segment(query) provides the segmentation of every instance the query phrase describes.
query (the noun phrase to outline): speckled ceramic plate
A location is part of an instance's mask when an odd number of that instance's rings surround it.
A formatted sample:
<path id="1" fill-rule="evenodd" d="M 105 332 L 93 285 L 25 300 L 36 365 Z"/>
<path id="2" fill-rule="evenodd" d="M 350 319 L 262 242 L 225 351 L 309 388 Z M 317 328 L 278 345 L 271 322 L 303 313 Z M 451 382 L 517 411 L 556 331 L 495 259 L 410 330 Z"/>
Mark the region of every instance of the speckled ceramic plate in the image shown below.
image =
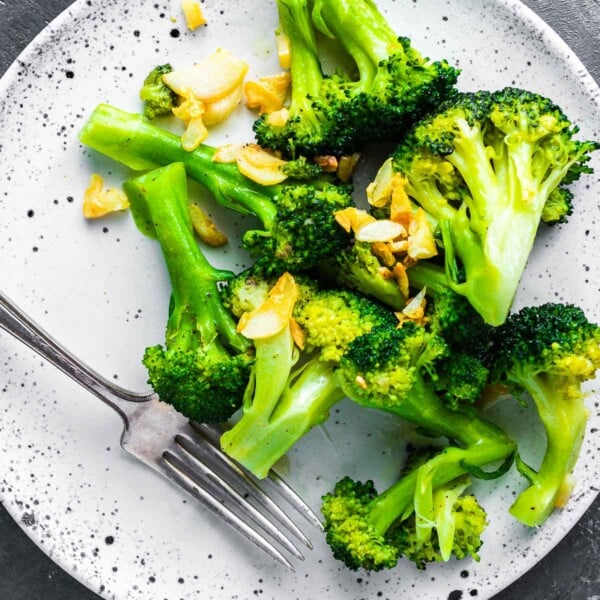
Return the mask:
<path id="1" fill-rule="evenodd" d="M 438 599 L 493 595 L 533 565 L 563 537 L 593 500 L 600 462 L 597 433 L 600 422 L 595 398 L 590 398 L 591 418 L 577 473 L 578 484 L 570 505 L 538 531 L 530 531 L 511 520 L 506 509 L 521 482 L 514 474 L 478 490 L 491 518 L 480 560 L 432 566 L 422 573 L 403 563 L 392 572 L 370 575 L 351 573 L 332 559 L 321 537 L 314 532 L 315 549 L 293 574 L 276 566 L 182 494 L 119 450 L 120 420 L 115 414 L 6 335 L 0 335 L 0 494 L 3 502 L 35 542 L 67 570 L 105 598 L 154 600 L 186 598 L 405 598 Z M 170 21 L 167 7 L 151 1 L 81 0 L 45 30 L 7 73 L 0 86 L 0 286 L 61 341 L 97 369 L 132 389 L 145 389 L 145 373 L 138 360 L 146 346 L 161 340 L 169 290 L 157 244 L 140 236 L 127 214 L 88 224 L 81 216 L 81 199 L 91 172 L 100 172 L 117 185 L 127 174 L 114 164 L 84 152 L 75 136 L 85 117 L 102 100 L 133 111 L 138 108 L 137 91 L 144 74 L 159 61 L 185 65 L 221 45 L 250 62 L 252 76 L 276 71 L 272 32 L 276 24 L 275 8 L 266 0 L 205 2 L 210 26 L 189 34 L 181 22 Z M 552 31 L 515 0 L 379 0 L 393 24 L 433 58 L 447 58 L 464 69 L 460 85 L 467 89 L 520 85 L 553 96 L 582 127 L 582 135 L 600 138 L 598 91 L 583 67 Z M 324 427 L 313 431 L 289 456 L 288 479 L 313 506 L 341 474 L 375 478 L 381 486 L 393 479 L 401 458 L 398 422 L 343 403 Z M 561 299 L 578 303 L 599 320 L 598 179 L 589 177 L 576 186 L 577 213 L 566 227 L 543 231 L 518 297 L 519 304 Z M 543 435 L 530 414 L 512 403 L 494 414 L 517 439 L 527 438 L 525 453 L 532 458 L 544 448 Z M 215 143 L 249 140 L 251 115 L 242 109 L 210 139 Z M 212 258 L 222 266 L 239 269 L 247 260 L 236 244 Z M 215 210 L 216 218 L 233 238 L 242 222 Z"/>

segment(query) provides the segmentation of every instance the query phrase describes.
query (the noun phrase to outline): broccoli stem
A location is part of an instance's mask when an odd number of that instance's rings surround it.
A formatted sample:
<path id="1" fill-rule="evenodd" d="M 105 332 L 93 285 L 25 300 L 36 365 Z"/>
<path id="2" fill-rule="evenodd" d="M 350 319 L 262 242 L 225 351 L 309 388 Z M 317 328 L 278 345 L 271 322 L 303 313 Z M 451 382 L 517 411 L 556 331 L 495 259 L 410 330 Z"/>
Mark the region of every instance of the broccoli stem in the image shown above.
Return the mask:
<path id="1" fill-rule="evenodd" d="M 380 62 L 389 58 L 391 47 L 395 48 L 399 45 L 397 36 L 372 2 L 365 0 L 358 0 L 351 2 L 344 0 L 316 0 L 313 11 L 315 24 L 324 34 L 335 38 L 342 43 L 345 49 L 352 57 L 358 66 L 360 79 L 358 85 L 359 89 L 368 90 L 375 79 Z"/>
<path id="2" fill-rule="evenodd" d="M 242 213 L 255 215 L 269 231 L 275 220 L 277 210 L 273 203 L 273 198 L 279 191 L 278 186 L 263 187 L 253 182 L 241 174 L 235 164 L 215 163 L 212 159 L 215 149 L 206 145 L 201 145 L 197 150 L 190 152 L 185 151 L 178 136 L 153 125 L 140 115 L 128 113 L 102 103 L 95 110 L 80 133 L 80 142 L 102 153 L 134 170 L 147 170 L 177 162 L 183 163 L 188 175 L 206 187 L 220 204 L 229 209 Z"/>
<path id="3" fill-rule="evenodd" d="M 422 377 L 417 376 L 409 394 L 399 405 L 386 406 L 385 410 L 397 414 L 403 418 L 436 435 L 460 442 L 466 446 L 501 445 L 509 444 L 514 449 L 514 443 L 509 439 L 501 428 L 492 423 L 482 419 L 474 412 L 464 412 L 448 408 L 435 392 L 430 384 L 424 381 Z"/>
<path id="4" fill-rule="evenodd" d="M 292 111 L 300 109 L 306 103 L 310 106 L 310 99 L 319 97 L 323 80 L 323 76 L 319 59 L 307 1 L 303 0 L 277 0 L 280 24 L 289 39 L 292 50 L 290 68 L 292 75 L 292 94 L 291 101 Z"/>
<path id="5" fill-rule="evenodd" d="M 511 515 L 530 527 L 541 525 L 549 516 L 555 507 L 557 498 L 566 479 L 571 472 L 577 460 L 584 437 L 588 414 L 577 384 L 573 393 L 569 394 L 570 386 L 565 377 L 544 374 L 536 375 L 522 373 L 518 381 L 533 399 L 546 432 L 547 446 L 542 463 L 537 473 L 532 473 L 531 485 L 519 495 L 510 510 Z M 564 390 L 561 397 L 557 399 L 558 390 Z"/>
<path id="6" fill-rule="evenodd" d="M 125 183 L 124 188 L 132 205 L 145 204 L 151 218 L 155 233 L 164 255 L 173 289 L 174 309 L 170 315 L 167 330 L 167 346 L 188 349 L 193 346 L 193 328 L 191 323 L 185 326 L 188 321 L 185 314 L 190 312 L 196 316 L 195 326 L 208 350 L 218 344 L 219 336 L 228 345 L 242 353 L 249 348 L 249 343 L 236 330 L 236 324 L 221 303 L 217 283 L 227 273 L 214 269 L 208 262 L 195 241 L 188 206 L 185 170 L 181 163 L 175 163 Z"/>
<path id="7" fill-rule="evenodd" d="M 414 470 L 374 499 L 369 505 L 367 520 L 377 533 L 383 536 L 396 521 L 408 518 L 418 504 L 420 492 L 417 488 L 421 469 L 426 469 L 431 479 L 430 489 L 434 490 L 454 480 L 468 472 L 464 464 L 481 467 L 497 461 L 503 460 L 514 452 L 515 444 L 504 436 L 504 440 L 496 442 L 475 444 L 466 448 L 448 447 L 421 467 Z"/>
<path id="8" fill-rule="evenodd" d="M 239 422 L 221 437 L 222 449 L 258 477 L 265 478 L 272 467 L 295 443 L 311 429 L 327 419 L 332 406 L 343 399 L 344 394 L 338 386 L 333 374 L 333 369 L 327 364 L 314 358 L 291 374 L 280 396 L 276 391 L 267 389 L 266 393 L 259 396 L 255 394 L 252 404 L 244 413 Z M 267 385 L 276 372 L 268 366 L 263 369 Z M 257 364 L 260 359 L 261 345 L 257 345 Z"/>
<path id="9" fill-rule="evenodd" d="M 436 294 L 443 293 L 450 288 L 444 268 L 427 261 L 419 261 L 417 264 L 409 268 L 407 273 L 411 287 L 420 289 L 424 287 L 431 293 Z"/>

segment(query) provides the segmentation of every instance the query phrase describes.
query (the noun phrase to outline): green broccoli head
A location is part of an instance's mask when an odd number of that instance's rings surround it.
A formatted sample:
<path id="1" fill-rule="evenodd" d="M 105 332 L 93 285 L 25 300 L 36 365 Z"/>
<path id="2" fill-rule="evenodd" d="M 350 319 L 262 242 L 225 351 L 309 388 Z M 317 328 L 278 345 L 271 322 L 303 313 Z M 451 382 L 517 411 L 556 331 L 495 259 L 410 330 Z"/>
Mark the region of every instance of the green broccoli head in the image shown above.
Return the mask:
<path id="1" fill-rule="evenodd" d="M 335 558 L 343 562 L 348 568 L 355 570 L 362 568 L 375 571 L 392 568 L 396 565 L 400 554 L 396 546 L 386 540 L 385 532 L 381 533 L 368 520 L 371 504 L 377 496 L 377 492 L 372 481 L 361 483 L 346 477 L 335 485 L 334 492 L 323 496 L 321 509 L 324 519 L 326 538 Z"/>
<path id="2" fill-rule="evenodd" d="M 353 205 L 350 188 L 326 183 L 296 185 L 282 185 L 272 200 L 278 212 L 272 224 L 267 230 L 251 230 L 245 233 L 243 239 L 244 246 L 255 260 L 255 268 L 266 275 L 278 275 L 285 271 L 296 272 L 313 268 L 327 257 L 337 254 L 348 244 L 349 236 L 336 222 L 334 212 Z"/>
<path id="3" fill-rule="evenodd" d="M 306 334 L 306 350 L 319 349 L 321 360 L 338 363 L 353 340 L 379 326 L 394 327 L 397 322 L 395 315 L 386 307 L 357 293 L 346 290 L 321 290 L 307 296 L 302 294 L 293 315 Z"/>
<path id="4" fill-rule="evenodd" d="M 372 481 L 361 483 L 346 477 L 337 483 L 332 493 L 323 496 L 321 510 L 323 515 L 327 541 L 335 557 L 352 570 L 362 569 L 376 571 L 394 567 L 401 555 L 410 560 L 422 569 L 430 562 L 448 561 L 452 555 L 461 560 L 469 556 L 479 560 L 477 553 L 482 544 L 481 536 L 487 524 L 487 515 L 474 496 L 462 496 L 463 491 L 470 485 L 470 478 L 464 475 L 457 478 L 448 475 L 448 480 L 428 489 L 430 500 L 424 514 L 413 512 L 419 501 L 418 483 L 420 471 L 429 469 L 441 456 L 438 450 L 437 456 L 425 461 L 381 494 L 377 494 Z M 443 482 L 446 474 L 440 471 L 440 478 Z"/>
<path id="5" fill-rule="evenodd" d="M 370 332 L 359 337 L 350 344 L 347 352 L 341 360 L 339 374 L 343 388 L 352 399 L 362 405 L 391 411 L 408 417 L 413 412 L 411 393 L 434 368 L 436 362 L 447 353 L 447 347 L 442 338 L 431 333 L 424 327 L 408 322 L 400 330 L 387 326 L 374 327 Z"/>
<path id="6" fill-rule="evenodd" d="M 558 502 L 564 505 L 569 478 L 577 460 L 582 442 L 588 415 L 584 402 L 583 382 L 593 378 L 600 365 L 600 327 L 588 321 L 583 311 L 575 306 L 551 303 L 535 307 L 528 307 L 509 317 L 498 333 L 498 355 L 495 374 L 497 380 L 512 387 L 513 391 L 526 391 L 533 400 L 546 432 L 547 446 L 540 467 L 536 470 L 528 467 L 521 470 L 530 480 L 531 486 L 520 494 L 510 510 L 514 517 L 531 526 L 537 526 L 544 522 Z"/>
<path id="7" fill-rule="evenodd" d="M 277 0 L 281 31 L 285 33 L 289 41 L 291 54 L 292 92 L 287 121 L 283 124 L 274 124 L 269 114 L 264 114 L 254 123 L 254 131 L 258 142 L 261 146 L 282 152 L 286 156 L 294 158 L 302 155 L 313 156 L 328 153 L 328 142 L 331 138 L 329 129 L 331 125 L 327 112 L 327 105 L 321 94 L 321 87 L 324 79 L 319 59 L 314 30 L 311 22 L 309 6 L 307 0 Z"/>
<path id="8" fill-rule="evenodd" d="M 155 170 L 125 183 L 124 188 L 138 222 L 152 223 L 152 236 L 159 241 L 170 279 L 172 290 L 164 346 L 153 346 L 147 349 L 143 361 L 148 371 L 150 383 L 163 401 L 171 403 L 188 418 L 202 422 L 220 422 L 229 418 L 241 404 L 248 379 L 251 360 L 249 353 L 250 343 L 236 331 L 236 324 L 220 299 L 217 282 L 232 274 L 214 269 L 206 259 L 195 240 L 188 204 L 186 171 L 182 163 L 174 163 L 166 167 Z"/>
<path id="9" fill-rule="evenodd" d="M 322 277 L 335 282 L 341 286 L 356 290 L 366 295 L 374 298 L 386 305 L 398 311 L 405 307 L 407 298 L 405 298 L 395 278 L 384 277 L 381 270 L 381 264 L 376 256 L 372 252 L 370 243 L 353 241 L 347 247 L 329 259 L 321 263 L 319 271 Z"/>
<path id="10" fill-rule="evenodd" d="M 410 198 L 425 209 L 438 222 L 445 252 L 445 266 L 450 287 L 458 293 L 464 295 L 489 324 L 497 326 L 505 320 L 530 253 L 545 206 L 551 208 L 550 196 L 560 186 L 575 180 L 578 176 L 589 171 L 590 153 L 600 147 L 596 142 L 579 141 L 574 138 L 578 130 L 551 100 L 525 90 L 507 88 L 499 91 L 459 94 L 444 104 L 433 114 L 420 121 L 394 154 L 394 167 L 408 179 L 406 190 Z M 563 206 L 559 211 L 559 218 L 569 211 Z"/>
<path id="11" fill-rule="evenodd" d="M 314 162 L 310 162 L 303 156 L 300 157 L 286 162 L 282 169 L 285 174 L 290 178 L 300 181 L 317 179 L 323 175 L 323 168 Z"/>
<path id="12" fill-rule="evenodd" d="M 568 188 L 562 187 L 558 187 L 549 196 L 544 206 L 541 218 L 548 225 L 565 224 L 573 212 L 573 194 Z"/>
<path id="13" fill-rule="evenodd" d="M 163 81 L 163 76 L 173 70 L 170 64 L 164 64 L 156 67 L 150 72 L 146 78 L 140 91 L 140 97 L 144 103 L 143 115 L 149 120 L 161 115 L 170 114 L 177 103 L 178 96 Z"/>
<path id="14" fill-rule="evenodd" d="M 471 405 L 478 401 L 490 379 L 490 368 L 494 360 L 494 328 L 486 324 L 464 296 L 455 293 L 449 288 L 438 288 L 432 294 L 432 301 L 428 306 L 428 313 L 430 327 L 443 338 L 448 347 L 448 354 L 436 365 L 434 383 L 435 389 L 450 407 L 456 409 L 463 405 Z M 431 271 L 432 267 L 416 267 L 420 271 L 416 279 L 424 279 L 423 272 Z"/>
<path id="15" fill-rule="evenodd" d="M 213 356 L 209 357 L 197 350 L 184 351 L 168 350 L 160 346 L 153 346 L 146 349 L 143 359 L 143 365 L 147 368 L 150 384 L 161 399 L 171 404 L 177 410 L 193 421 L 204 423 L 220 423 L 226 421 L 240 406 L 248 379 L 251 360 L 248 355 L 232 356 L 223 351 L 220 357 Z"/>

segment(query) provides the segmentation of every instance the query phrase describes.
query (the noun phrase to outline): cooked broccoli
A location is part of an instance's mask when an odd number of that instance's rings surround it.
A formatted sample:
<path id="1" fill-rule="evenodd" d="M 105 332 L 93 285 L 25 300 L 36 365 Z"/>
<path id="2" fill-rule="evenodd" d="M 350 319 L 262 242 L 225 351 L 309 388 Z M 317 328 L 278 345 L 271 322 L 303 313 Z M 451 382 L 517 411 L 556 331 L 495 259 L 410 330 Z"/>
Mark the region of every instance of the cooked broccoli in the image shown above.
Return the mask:
<path id="1" fill-rule="evenodd" d="M 351 482 L 347 482 L 336 494 L 339 499 L 324 508 L 329 541 L 335 554 L 351 568 L 361 567 L 376 570 L 394 565 L 402 549 L 420 564 L 435 556 L 434 527 L 437 531 L 441 556 L 447 557 L 456 540 L 450 529 L 438 529 L 434 519 L 436 490 L 465 474 L 487 479 L 502 475 L 512 464 L 516 446 L 499 427 L 480 418 L 475 411 L 453 410 L 435 393 L 434 381 L 438 362 L 447 355 L 448 348 L 442 337 L 432 329 L 409 322 L 400 329 L 379 326 L 352 341 L 342 359 L 336 373 L 346 394 L 360 405 L 394 413 L 413 423 L 432 437 L 446 437 L 457 445 L 446 449 L 405 477 L 371 503 L 373 493 L 359 486 L 356 499 Z M 394 538 L 391 526 L 408 518 L 415 509 L 415 539 L 406 530 Z M 477 550 L 474 530 L 463 538 L 463 555 Z M 485 514 L 475 509 L 467 520 L 483 529 Z M 502 464 L 495 472 L 487 473 L 481 467 L 502 460 Z M 412 551 L 411 547 L 428 550 L 424 554 Z M 462 508 L 459 513 L 470 507 L 468 503 Z"/>
<path id="2" fill-rule="evenodd" d="M 485 511 L 473 496 L 462 496 L 463 491 L 471 484 L 468 476 L 453 476 L 451 469 L 443 470 L 441 464 L 452 449 L 447 449 L 406 475 L 379 496 L 372 481 L 356 482 L 347 477 L 337 483 L 333 493 L 324 496 L 321 509 L 325 519 L 326 538 L 335 557 L 354 570 L 361 568 L 375 571 L 394 567 L 401 555 L 412 561 L 422 570 L 428 562 L 447 561 L 453 555 L 460 560 L 470 555 L 478 561 L 477 552 L 482 544 L 481 535 L 487 524 Z"/>
<path id="3" fill-rule="evenodd" d="M 407 38 L 398 38 L 372 2 L 365 0 L 315 2 L 311 12 L 308 0 L 277 0 L 281 27 L 289 39 L 291 54 L 292 97 L 287 122 L 283 125 L 275 124 L 269 115 L 263 115 L 254 125 L 257 139 L 262 146 L 279 150 L 288 156 L 330 154 L 338 155 L 352 153 L 371 141 L 382 139 L 396 139 L 408 124 L 436 105 L 451 92 L 459 72 L 444 61 L 431 63 L 413 48 Z M 339 70 L 331 76 L 324 76 L 320 64 L 313 25 L 327 36 L 337 39 L 356 63 L 359 78 Z"/>
<path id="4" fill-rule="evenodd" d="M 216 270 L 209 264 L 195 241 L 189 213 L 185 169 L 181 163 L 176 163 L 126 182 L 124 188 L 130 201 L 135 219 L 143 232 L 152 234 L 159 241 L 172 283 L 172 295 L 165 337 L 165 346 L 158 345 L 147 348 L 143 361 L 149 373 L 149 382 L 162 400 L 171 404 L 184 415 L 197 422 L 224 422 L 240 405 L 248 379 L 251 357 L 249 353 L 250 343 L 236 332 L 236 324 L 220 300 L 217 282 L 233 275 L 229 272 Z"/>
<path id="5" fill-rule="evenodd" d="M 291 326 L 269 338 L 255 340 L 256 359 L 252 369 L 252 386 L 244 401 L 242 418 L 221 437 L 221 448 L 258 477 L 266 477 L 271 467 L 308 431 L 328 418 L 330 408 L 345 396 L 335 376 L 335 368 L 349 343 L 356 337 L 383 323 L 390 326 L 397 321 L 388 309 L 353 292 L 332 290 L 320 290 L 316 284 L 304 278 L 297 278 L 299 296 L 294 309 L 294 318 L 305 333 L 304 347 L 297 367 L 298 352 L 294 351 Z M 228 283 L 224 293 L 226 305 L 238 316 L 243 312 L 257 308 L 264 300 L 271 283 L 253 273 L 244 273 Z"/>
<path id="6" fill-rule="evenodd" d="M 286 162 L 282 169 L 285 174 L 292 179 L 299 180 L 311 180 L 316 179 L 323 175 L 323 169 L 318 164 L 309 161 L 303 156 L 299 157 L 299 158 Z"/>
<path id="7" fill-rule="evenodd" d="M 320 278 L 344 287 L 356 290 L 379 301 L 396 310 L 403 310 L 407 299 L 403 294 L 395 278 L 383 277 L 381 270 L 382 265 L 372 252 L 370 243 L 352 241 L 346 248 L 320 263 L 316 271 Z"/>
<path id="8" fill-rule="evenodd" d="M 148 119 L 153 119 L 158 116 L 171 113 L 177 102 L 178 96 L 163 81 L 162 76 L 172 71 L 171 64 L 164 64 L 156 67 L 150 72 L 146 78 L 140 91 L 140 97 L 144 103 L 143 115 Z"/>
<path id="9" fill-rule="evenodd" d="M 496 374 L 499 382 L 508 382 L 516 393 L 526 391 L 533 400 L 546 432 L 547 446 L 541 465 L 537 471 L 518 461 L 521 472 L 529 478 L 531 486 L 520 494 L 511 508 L 511 514 L 526 525 L 537 526 L 543 523 L 557 505 L 564 505 L 569 494 L 569 479 L 578 457 L 583 438 L 588 415 L 584 402 L 585 395 L 581 388 L 583 382 L 593 378 L 600 365 L 600 327 L 589 322 L 582 310 L 572 305 L 556 304 L 545 304 L 540 306 L 525 308 L 509 317 L 498 333 L 498 358 L 496 362 Z"/>
<path id="10" fill-rule="evenodd" d="M 259 268 L 268 274 L 277 274 L 287 270 L 293 272 L 312 268 L 324 258 L 335 254 L 348 244 L 348 235 L 336 223 L 333 213 L 353 204 L 349 186 L 337 186 L 322 178 L 306 183 L 295 182 L 269 186 L 260 185 L 241 175 L 236 164 L 212 162 L 214 148 L 204 145 L 192 152 L 183 151 L 179 137 L 153 125 L 138 115 L 127 113 L 107 105 L 99 105 L 80 133 L 81 142 L 135 170 L 149 169 L 179 161 L 184 163 L 188 175 L 205 186 L 220 204 L 237 212 L 256 215 L 264 229 L 247 231 L 242 240 Z"/>
<path id="11" fill-rule="evenodd" d="M 566 223 L 573 212 L 573 194 L 568 188 L 562 187 L 557 187 L 549 196 L 545 204 L 542 212 L 541 219 L 548 225 L 553 225 Z"/>
<path id="12" fill-rule="evenodd" d="M 417 289 L 426 288 L 430 301 L 428 308 L 430 327 L 442 336 L 448 347 L 448 356 L 441 359 L 436 367 L 435 389 L 450 407 L 456 408 L 461 404 L 473 404 L 480 399 L 490 377 L 490 370 L 494 361 L 494 347 L 495 329 L 487 325 L 465 297 L 458 294 L 448 287 L 444 268 L 437 265 L 430 261 L 422 261 L 407 270 L 410 284 Z"/>
<path id="13" fill-rule="evenodd" d="M 454 291 L 465 296 L 490 325 L 499 325 L 505 320 L 532 247 L 543 212 L 551 208 L 550 196 L 557 187 L 572 181 L 591 170 L 587 164 L 591 153 L 600 147 L 599 143 L 574 140 L 577 130 L 560 109 L 548 99 L 530 92 L 513 88 L 493 92 L 462 93 L 446 103 L 434 114 L 419 122 L 394 154 L 394 168 L 407 179 L 406 193 L 438 221 L 443 243 L 448 284 Z"/>

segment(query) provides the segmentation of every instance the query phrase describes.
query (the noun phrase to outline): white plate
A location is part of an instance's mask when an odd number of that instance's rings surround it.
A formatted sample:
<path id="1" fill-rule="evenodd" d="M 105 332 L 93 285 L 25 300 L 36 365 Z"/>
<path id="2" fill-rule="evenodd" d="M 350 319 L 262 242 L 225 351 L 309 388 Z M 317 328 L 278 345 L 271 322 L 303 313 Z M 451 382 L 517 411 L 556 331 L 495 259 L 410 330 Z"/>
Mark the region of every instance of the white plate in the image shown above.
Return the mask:
<path id="1" fill-rule="evenodd" d="M 181 598 L 397 598 L 444 599 L 453 591 L 485 599 L 506 586 L 547 553 L 576 522 L 594 498 L 600 458 L 595 436 L 588 435 L 577 470 L 578 485 L 568 509 L 552 517 L 540 531 L 529 531 L 512 520 L 505 510 L 521 482 L 514 474 L 491 485 L 478 486 L 491 519 L 480 561 L 434 565 L 422 573 L 404 561 L 393 571 L 370 575 L 352 573 L 331 558 L 322 538 L 314 533 L 315 549 L 294 575 L 278 567 L 119 449 L 120 418 L 5 334 L 0 338 L 0 444 L 2 501 L 37 544 L 73 575 L 106 598 L 155 600 Z M 80 0 L 42 33 L 4 77 L 0 88 L 0 254 L 1 287 L 68 347 L 102 372 L 133 389 L 145 389 L 145 373 L 139 361 L 145 347 L 162 339 L 169 288 L 157 244 L 139 235 L 127 214 L 88 224 L 81 216 L 81 199 L 91 172 L 104 173 L 116 185 L 127 175 L 119 166 L 82 150 L 75 135 L 94 105 L 104 100 L 126 109 L 138 110 L 137 92 L 143 75 L 157 63 L 187 64 L 222 45 L 251 63 L 251 76 L 277 72 L 272 33 L 277 21 L 272 1 L 262 0 L 206 2 L 205 11 L 211 25 L 189 34 L 180 20 L 173 24 L 163 6 L 149 1 Z M 552 96 L 582 128 L 582 136 L 600 138 L 596 86 L 578 60 L 547 26 L 515 0 L 423 0 L 419 2 L 378 0 L 396 29 L 435 59 L 444 57 L 463 68 L 461 87 L 471 89 L 519 85 Z M 343 473 L 390 483 L 399 467 L 398 424 L 388 416 L 370 414 L 344 403 L 324 428 L 313 431 L 290 455 L 289 481 L 314 505 Z M 561 299 L 582 305 L 592 319 L 600 319 L 597 302 L 600 262 L 595 230 L 598 216 L 598 177 L 587 177 L 575 187 L 577 212 L 567 226 L 543 231 L 526 276 L 517 302 L 524 304 Z M 514 437 L 528 437 L 533 455 L 543 449 L 543 435 L 531 415 L 512 405 L 508 415 L 497 415 Z M 243 109 L 209 140 L 214 143 L 249 140 L 251 116 Z M 214 253 L 214 262 L 237 269 L 247 260 L 235 245 L 226 254 Z M 241 219 L 216 211 L 217 218 L 232 236 L 244 226 Z M 597 405 L 592 397 L 589 429 L 600 427 Z"/>

